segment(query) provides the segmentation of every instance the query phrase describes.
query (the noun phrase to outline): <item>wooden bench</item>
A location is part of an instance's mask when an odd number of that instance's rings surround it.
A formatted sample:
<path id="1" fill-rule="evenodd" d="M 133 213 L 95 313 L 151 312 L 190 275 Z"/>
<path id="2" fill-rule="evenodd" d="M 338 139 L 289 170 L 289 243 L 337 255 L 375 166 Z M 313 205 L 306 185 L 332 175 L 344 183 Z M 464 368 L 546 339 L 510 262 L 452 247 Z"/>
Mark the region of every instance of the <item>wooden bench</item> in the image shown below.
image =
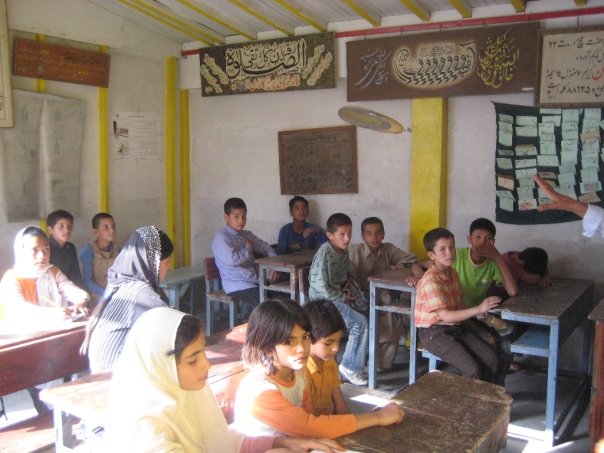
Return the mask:
<path id="1" fill-rule="evenodd" d="M 56 438 L 51 436 L 54 441 L 67 448 L 73 447 L 77 443 L 72 434 L 73 416 L 85 420 L 87 426 L 103 426 L 111 380 L 111 373 L 98 373 L 43 391 L 40 397 L 46 402 L 54 406 L 54 423 Z M 214 393 L 218 403 L 228 423 L 233 421 L 234 400 L 238 386 L 244 374 L 244 368 L 241 358 L 241 351 L 245 340 L 247 325 L 245 324 L 209 337 L 207 341 L 206 354 L 212 364 L 207 381 Z"/>

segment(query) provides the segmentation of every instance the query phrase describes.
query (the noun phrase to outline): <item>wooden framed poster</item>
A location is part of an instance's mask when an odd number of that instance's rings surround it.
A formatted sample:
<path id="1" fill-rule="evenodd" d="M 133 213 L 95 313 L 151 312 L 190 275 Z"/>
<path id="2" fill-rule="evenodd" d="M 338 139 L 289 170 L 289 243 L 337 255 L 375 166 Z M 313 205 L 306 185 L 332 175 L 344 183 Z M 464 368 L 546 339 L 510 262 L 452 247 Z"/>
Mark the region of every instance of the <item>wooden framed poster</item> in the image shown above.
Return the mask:
<path id="1" fill-rule="evenodd" d="M 537 104 L 541 106 L 563 107 L 604 105 L 604 26 L 569 30 L 543 32 L 538 95 Z"/>
<path id="2" fill-rule="evenodd" d="M 0 127 L 13 127 L 12 106 L 12 98 L 10 78 L 10 70 L 8 38 L 7 13 L 6 4 L 5 0 L 0 0 Z"/>
<path id="3" fill-rule="evenodd" d="M 356 126 L 342 126 L 338 127 L 285 131 L 279 132 L 279 155 L 281 194 L 297 195 L 312 194 L 358 193 L 358 181 L 356 135 Z"/>

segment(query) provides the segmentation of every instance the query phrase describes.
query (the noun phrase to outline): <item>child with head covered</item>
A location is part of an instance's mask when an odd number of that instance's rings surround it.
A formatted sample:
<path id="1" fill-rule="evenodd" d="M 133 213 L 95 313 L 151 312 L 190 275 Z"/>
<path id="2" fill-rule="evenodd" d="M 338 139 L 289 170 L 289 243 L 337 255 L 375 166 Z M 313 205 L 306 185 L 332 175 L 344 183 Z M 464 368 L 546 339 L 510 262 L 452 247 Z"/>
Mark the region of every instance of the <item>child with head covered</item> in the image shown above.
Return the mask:
<path id="1" fill-rule="evenodd" d="M 190 315 L 166 307 L 152 309 L 141 315 L 129 334 L 113 374 L 107 414 L 108 422 L 104 439 L 106 451 L 166 451 L 199 452 L 245 452 L 266 451 L 274 447 L 283 447 L 303 451 L 314 449 L 329 451 L 338 445 L 334 442 L 280 437 L 246 438 L 241 434 L 229 430 L 225 419 L 207 382 L 210 364 L 205 354 L 205 338 L 201 322 Z"/>
<path id="2" fill-rule="evenodd" d="M 306 367 L 311 345 L 311 327 L 307 315 L 299 305 L 290 300 L 267 300 L 255 308 L 249 319 L 246 340 L 242 355 L 249 373 L 241 380 L 235 403 L 235 427 L 249 436 L 284 434 L 294 436 L 306 436 L 335 438 L 375 425 L 384 426 L 400 422 L 404 414 L 396 404 L 392 403 L 376 411 L 364 414 L 314 415 Z"/>

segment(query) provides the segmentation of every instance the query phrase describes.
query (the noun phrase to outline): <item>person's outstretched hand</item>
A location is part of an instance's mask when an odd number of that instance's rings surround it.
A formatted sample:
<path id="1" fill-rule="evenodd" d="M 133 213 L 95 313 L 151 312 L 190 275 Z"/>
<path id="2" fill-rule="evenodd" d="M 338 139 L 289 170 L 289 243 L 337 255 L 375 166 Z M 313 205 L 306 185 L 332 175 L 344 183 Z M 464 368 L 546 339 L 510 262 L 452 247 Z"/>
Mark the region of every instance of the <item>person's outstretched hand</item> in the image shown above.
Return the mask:
<path id="1" fill-rule="evenodd" d="M 537 175 L 532 178 L 542 190 L 547 198 L 552 202 L 548 204 L 543 204 L 538 207 L 538 210 L 542 212 L 549 210 L 562 210 L 572 212 L 583 218 L 587 210 L 587 204 L 579 201 L 557 192 L 553 188 L 550 184 Z"/>

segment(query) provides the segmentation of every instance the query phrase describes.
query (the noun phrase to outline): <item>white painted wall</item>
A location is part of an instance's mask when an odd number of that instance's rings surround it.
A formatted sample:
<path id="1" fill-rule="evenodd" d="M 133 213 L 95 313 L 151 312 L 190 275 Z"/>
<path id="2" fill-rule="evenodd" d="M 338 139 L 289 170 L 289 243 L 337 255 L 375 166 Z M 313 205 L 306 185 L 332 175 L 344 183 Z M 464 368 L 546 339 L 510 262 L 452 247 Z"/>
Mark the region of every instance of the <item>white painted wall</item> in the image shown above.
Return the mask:
<path id="1" fill-rule="evenodd" d="M 64 44 L 93 49 L 100 44 L 106 45 L 111 56 L 111 65 L 108 95 L 109 117 L 115 111 L 156 112 L 160 119 L 160 155 L 148 160 L 110 160 L 110 211 L 116 218 L 118 229 L 118 242 L 123 244 L 136 227 L 146 224 L 165 226 L 164 137 L 164 78 L 165 56 L 180 56 L 180 44 L 170 40 L 108 12 L 92 3 L 82 0 L 7 0 L 10 39 L 16 34 L 23 37 L 33 38 L 33 32 L 47 35 L 47 42 L 56 42 L 56 38 L 69 41 L 58 41 Z M 99 210 L 99 136 L 98 91 L 97 87 L 47 81 L 46 93 L 86 100 L 87 104 L 81 174 L 81 212 L 75 219 L 75 229 L 72 240 L 78 248 L 92 239 L 90 220 Z M 27 224 L 38 224 L 38 219 L 17 223 L 7 223 L 3 204 L 4 194 L 0 195 L 0 275 L 13 264 L 12 243 L 16 232 Z M 35 91 L 35 79 L 12 76 L 13 88 Z"/>

